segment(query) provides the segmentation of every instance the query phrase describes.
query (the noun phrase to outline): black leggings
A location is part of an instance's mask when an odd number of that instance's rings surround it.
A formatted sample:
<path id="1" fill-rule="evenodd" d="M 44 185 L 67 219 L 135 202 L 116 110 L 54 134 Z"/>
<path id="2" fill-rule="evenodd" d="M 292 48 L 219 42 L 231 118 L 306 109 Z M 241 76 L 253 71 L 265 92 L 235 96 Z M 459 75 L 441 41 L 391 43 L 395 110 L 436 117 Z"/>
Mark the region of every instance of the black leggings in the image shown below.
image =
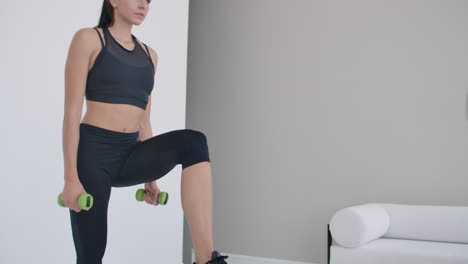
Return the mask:
<path id="1" fill-rule="evenodd" d="M 157 180 L 172 170 L 176 165 L 181 164 L 183 169 L 200 162 L 210 161 L 207 140 L 205 135 L 199 131 L 188 129 L 175 130 L 158 135 L 143 141 L 138 140 L 139 132 L 128 133 L 109 130 L 81 122 L 77 159 L 77 170 L 79 179 L 86 191 L 94 197 L 93 207 L 88 211 L 82 210 L 78 213 L 70 209 L 71 226 L 78 264 L 101 264 L 105 251 L 107 240 L 107 218 L 108 204 L 111 192 L 111 187 L 127 187 Z"/>

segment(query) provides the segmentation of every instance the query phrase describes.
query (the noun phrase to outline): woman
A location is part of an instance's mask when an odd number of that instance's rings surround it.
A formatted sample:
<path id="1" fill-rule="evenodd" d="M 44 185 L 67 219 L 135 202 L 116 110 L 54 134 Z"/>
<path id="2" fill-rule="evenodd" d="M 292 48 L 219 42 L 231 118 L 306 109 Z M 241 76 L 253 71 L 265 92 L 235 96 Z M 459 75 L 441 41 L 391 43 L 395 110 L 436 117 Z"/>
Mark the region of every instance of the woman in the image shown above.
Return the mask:
<path id="1" fill-rule="evenodd" d="M 72 232 L 78 264 L 93 264 L 102 263 L 107 240 L 107 210 L 112 187 L 125 187 L 144 183 L 146 203 L 157 206 L 159 189 L 155 181 L 164 176 L 178 164 L 182 165 L 181 195 L 184 214 L 189 225 L 196 255 L 196 263 L 224 264 L 227 256 L 222 256 L 213 248 L 212 229 L 212 181 L 210 161 L 206 136 L 200 131 L 185 129 L 171 131 L 157 136 L 153 136 L 150 121 L 151 98 L 158 59 L 157 53 L 150 47 L 138 40 L 131 32 L 133 25 L 140 25 L 148 13 L 151 0 L 104 0 L 99 25 L 93 28 L 82 28 L 75 33 L 69 49 L 65 70 L 65 106 L 63 127 L 64 176 L 65 180 L 62 198 L 65 206 L 69 207 Z M 88 211 L 81 211 L 76 201 L 80 195 L 89 192 L 94 198 L 94 206 Z M 87 111 L 81 121 L 83 97 L 86 97 Z"/>

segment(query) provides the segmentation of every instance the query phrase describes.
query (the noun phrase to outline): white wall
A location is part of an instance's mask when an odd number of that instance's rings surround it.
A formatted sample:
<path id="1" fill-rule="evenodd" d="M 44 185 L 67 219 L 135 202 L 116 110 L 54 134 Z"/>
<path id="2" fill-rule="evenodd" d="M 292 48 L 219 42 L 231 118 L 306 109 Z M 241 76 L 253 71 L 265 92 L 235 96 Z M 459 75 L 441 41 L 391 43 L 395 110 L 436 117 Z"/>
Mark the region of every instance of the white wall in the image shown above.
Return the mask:
<path id="1" fill-rule="evenodd" d="M 210 144 L 214 185 L 214 242 L 220 250 L 236 254 L 326 264 L 327 225 L 333 213 L 346 206 L 369 202 L 384 202 L 468 206 L 468 135 L 467 112 L 468 74 L 468 0 L 289 0 L 200 0 L 191 2 L 190 7 L 188 66 L 187 125 L 205 131 Z"/>
<path id="2" fill-rule="evenodd" d="M 57 195 L 63 188 L 62 126 L 64 102 L 64 67 L 69 45 L 74 33 L 80 28 L 97 26 L 103 1 L 57 1 L 6 1 L 0 11 L 3 28 L 0 45 L 2 53 L 1 72 L 2 102 L 1 106 L 2 118 L 1 150 L 2 184 L 0 212 L 0 263 L 74 263 L 75 255 L 68 210 L 57 205 Z M 108 244 L 103 263 L 182 263 L 183 214 L 180 196 L 180 184 L 181 166 L 177 166 L 170 173 L 158 181 L 159 187 L 170 194 L 169 203 L 165 206 L 152 207 L 145 203 L 137 203 L 134 197 L 135 191 L 144 185 L 125 188 L 114 188 L 111 195 L 109 210 Z M 176 1 L 153 1 L 148 17 L 142 25 L 134 27 L 133 34 L 159 53 L 159 61 L 152 101 L 152 117 L 153 135 L 185 127 L 186 67 L 188 0 Z"/>

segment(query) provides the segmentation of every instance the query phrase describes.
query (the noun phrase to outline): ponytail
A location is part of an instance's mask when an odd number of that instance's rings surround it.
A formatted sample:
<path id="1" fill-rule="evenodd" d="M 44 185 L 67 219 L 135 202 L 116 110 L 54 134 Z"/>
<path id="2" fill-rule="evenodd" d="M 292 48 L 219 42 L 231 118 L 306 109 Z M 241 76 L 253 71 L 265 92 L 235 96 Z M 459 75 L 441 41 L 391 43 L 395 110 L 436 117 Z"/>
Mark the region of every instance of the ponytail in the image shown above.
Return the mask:
<path id="1" fill-rule="evenodd" d="M 104 0 L 103 3 L 101 14 L 97 27 L 105 27 L 112 26 L 114 22 L 114 10 L 112 6 L 109 2 L 109 0 Z"/>

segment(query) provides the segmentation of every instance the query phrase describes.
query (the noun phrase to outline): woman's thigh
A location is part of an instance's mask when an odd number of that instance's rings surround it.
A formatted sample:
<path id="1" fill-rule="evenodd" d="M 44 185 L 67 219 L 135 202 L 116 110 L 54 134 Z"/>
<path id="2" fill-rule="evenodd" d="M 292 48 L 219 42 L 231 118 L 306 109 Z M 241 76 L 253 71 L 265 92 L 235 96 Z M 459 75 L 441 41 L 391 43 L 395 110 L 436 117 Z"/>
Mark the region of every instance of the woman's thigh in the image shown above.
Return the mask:
<path id="1" fill-rule="evenodd" d="M 130 152 L 125 162 L 123 163 L 119 173 L 112 180 L 112 186 L 119 187 L 131 186 L 154 181 L 164 176 L 173 169 L 176 165 L 181 164 L 183 169 L 197 163 L 209 160 L 208 146 L 206 136 L 200 131 L 189 129 L 181 129 L 167 132 L 139 142 Z"/>

